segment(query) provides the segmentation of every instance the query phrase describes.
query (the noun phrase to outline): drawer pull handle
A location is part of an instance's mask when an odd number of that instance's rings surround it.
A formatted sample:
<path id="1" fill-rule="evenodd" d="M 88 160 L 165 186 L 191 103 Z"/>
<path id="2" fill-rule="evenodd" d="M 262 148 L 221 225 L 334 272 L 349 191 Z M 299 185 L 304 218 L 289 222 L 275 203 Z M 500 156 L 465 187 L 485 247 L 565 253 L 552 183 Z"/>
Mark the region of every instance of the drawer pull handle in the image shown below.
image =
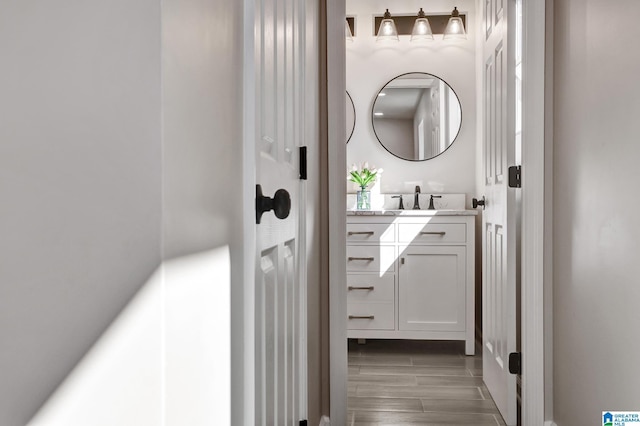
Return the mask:
<path id="1" fill-rule="evenodd" d="M 424 231 L 419 233 L 422 235 L 432 235 L 443 236 L 447 233 L 443 231 L 438 232 L 434 232 Z"/>
<path id="2" fill-rule="evenodd" d="M 360 290 L 373 291 L 374 290 L 374 286 L 359 287 L 353 286 L 349 286 L 348 289 L 350 291 L 356 290 Z"/>
<path id="3" fill-rule="evenodd" d="M 348 234 L 348 236 L 361 235 L 366 235 L 373 236 L 375 232 L 371 231 L 349 231 Z"/>
<path id="4" fill-rule="evenodd" d="M 348 257 L 348 261 L 369 261 L 371 262 L 375 260 L 374 257 Z"/>
<path id="5" fill-rule="evenodd" d="M 374 315 L 364 316 L 349 315 L 349 317 L 347 317 L 351 320 L 352 319 L 365 319 L 372 320 L 374 319 Z"/>

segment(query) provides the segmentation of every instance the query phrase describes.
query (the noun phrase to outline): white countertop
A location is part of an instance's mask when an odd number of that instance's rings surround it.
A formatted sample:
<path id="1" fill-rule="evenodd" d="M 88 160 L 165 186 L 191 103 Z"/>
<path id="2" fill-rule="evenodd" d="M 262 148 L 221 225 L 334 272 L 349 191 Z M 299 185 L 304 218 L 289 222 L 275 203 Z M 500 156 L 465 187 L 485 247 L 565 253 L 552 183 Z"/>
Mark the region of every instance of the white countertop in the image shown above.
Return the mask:
<path id="1" fill-rule="evenodd" d="M 380 215 L 389 216 L 473 216 L 478 215 L 478 210 L 415 210 L 407 209 L 409 210 L 347 210 L 346 212 L 347 216 L 382 216 Z"/>

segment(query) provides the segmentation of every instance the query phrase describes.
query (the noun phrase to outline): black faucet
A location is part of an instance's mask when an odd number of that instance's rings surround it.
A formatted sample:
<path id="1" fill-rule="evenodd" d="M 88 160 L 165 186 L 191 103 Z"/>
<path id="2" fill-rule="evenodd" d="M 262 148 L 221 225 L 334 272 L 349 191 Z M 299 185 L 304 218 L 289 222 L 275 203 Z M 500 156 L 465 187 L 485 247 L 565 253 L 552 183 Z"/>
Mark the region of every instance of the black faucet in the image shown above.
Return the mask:
<path id="1" fill-rule="evenodd" d="M 399 204 L 398 208 L 399 210 L 403 210 L 404 208 L 402 195 L 398 195 L 390 197 L 393 198 L 399 198 Z"/>
<path id="2" fill-rule="evenodd" d="M 420 209 L 419 202 L 419 195 L 421 191 L 420 186 L 416 186 L 415 189 L 415 197 L 413 209 L 418 210 Z"/>
<path id="3" fill-rule="evenodd" d="M 429 203 L 428 210 L 435 210 L 434 203 L 434 198 L 442 198 L 442 196 L 440 196 L 430 195 L 430 199 Z"/>

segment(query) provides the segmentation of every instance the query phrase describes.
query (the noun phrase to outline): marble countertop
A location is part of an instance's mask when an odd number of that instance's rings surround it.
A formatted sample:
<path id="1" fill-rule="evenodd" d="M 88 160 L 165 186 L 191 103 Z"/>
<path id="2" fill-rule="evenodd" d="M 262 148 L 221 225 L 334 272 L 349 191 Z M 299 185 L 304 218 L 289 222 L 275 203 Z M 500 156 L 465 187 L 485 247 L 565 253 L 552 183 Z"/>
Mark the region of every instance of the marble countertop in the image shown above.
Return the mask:
<path id="1" fill-rule="evenodd" d="M 346 212 L 347 216 L 382 216 L 380 215 L 389 216 L 473 216 L 478 215 L 478 210 L 450 210 L 444 209 L 442 210 L 347 210 Z"/>

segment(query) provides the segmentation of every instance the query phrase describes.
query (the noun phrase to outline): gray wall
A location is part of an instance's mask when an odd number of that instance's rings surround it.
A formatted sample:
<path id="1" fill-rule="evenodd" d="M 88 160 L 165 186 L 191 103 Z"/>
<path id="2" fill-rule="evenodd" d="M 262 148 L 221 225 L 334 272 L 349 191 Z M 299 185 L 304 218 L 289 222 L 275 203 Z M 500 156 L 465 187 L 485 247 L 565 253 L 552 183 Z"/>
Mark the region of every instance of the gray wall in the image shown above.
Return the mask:
<path id="1" fill-rule="evenodd" d="M 64 1 L 4 2 L 0 16 L 0 167 L 0 422 L 1 426 L 24 426 L 161 262 L 230 245 L 232 297 L 235 308 L 242 307 L 243 268 L 242 219 L 239 209 L 252 195 L 243 194 L 242 145 L 242 98 L 243 2 L 220 0 Z M 328 372 L 317 376 L 325 349 L 320 342 L 319 269 L 319 221 L 316 208 L 308 219 L 309 236 L 310 356 L 310 419 L 316 423 L 322 411 L 320 393 Z M 241 357 L 233 357 L 231 374 L 234 424 L 240 424 L 242 414 L 239 384 L 244 380 Z M 237 337 L 244 324 L 241 309 L 232 309 L 232 342 L 234 353 L 243 354 L 243 341 Z M 310 163 L 309 199 L 318 206 L 320 173 L 317 161 Z M 307 144 L 317 151 L 317 105 L 308 110 Z M 317 69 L 317 47 L 308 47 L 310 68 Z M 318 32 L 315 9 L 309 5 L 309 28 Z M 311 81 L 307 90 L 314 103 L 318 85 Z M 173 272 L 166 285 L 180 285 L 182 278 Z"/>
<path id="2" fill-rule="evenodd" d="M 243 353 L 242 329 L 244 325 L 242 306 L 243 269 L 242 222 L 243 191 L 242 140 L 242 108 L 243 10 L 241 1 L 215 0 L 162 0 L 162 45 L 163 153 L 162 170 L 163 256 L 165 260 L 208 251 L 217 247 L 229 245 L 231 258 L 232 338 L 231 378 L 233 407 L 233 424 L 242 424 L 242 393 L 239 387 L 243 382 L 243 357 L 237 355 Z M 181 411 L 188 407 L 170 404 L 167 408 L 167 421 L 180 424 Z M 190 280 L 188 268 L 173 275 L 167 286 L 179 287 Z M 225 281 L 212 275 L 209 279 L 212 286 L 229 285 Z M 167 368 L 179 371 L 180 364 L 167 358 Z M 168 386 L 174 383 L 179 390 L 180 378 L 178 373 L 172 382 L 169 376 Z M 208 423 L 214 420 L 202 416 L 200 421 Z M 198 408 L 198 403 L 194 401 L 193 408 Z M 226 343 L 220 340 L 221 348 Z"/>
<path id="3" fill-rule="evenodd" d="M 162 86 L 163 106 L 163 160 L 162 164 L 163 206 L 163 244 L 165 259 L 206 250 L 229 243 L 236 248 L 234 254 L 242 256 L 240 248 L 242 224 L 238 209 L 242 201 L 242 35 L 242 2 L 218 0 L 163 0 L 162 36 L 163 56 L 163 82 Z"/>
<path id="4" fill-rule="evenodd" d="M 0 216 L 0 410 L 0 425 L 23 426 L 160 263 L 161 198 L 160 189 L 160 5 L 157 0 L 65 1 L 3 1 L 0 16 Z"/>
<path id="5" fill-rule="evenodd" d="M 378 139 L 384 142 L 384 147 L 397 156 L 408 159 L 414 158 L 414 124 L 413 119 L 385 118 L 375 117 L 375 129 Z"/>
<path id="6" fill-rule="evenodd" d="M 638 188 L 640 181 L 638 130 L 640 111 L 640 60 L 637 47 L 640 31 L 637 21 L 640 5 L 636 0 L 621 0 L 614 3 L 604 0 L 555 0 L 555 53 L 554 176 L 554 393 L 555 420 L 559 426 L 600 425 L 602 410 L 638 410 L 640 371 L 638 365 L 640 318 L 640 262 L 640 238 Z"/>

